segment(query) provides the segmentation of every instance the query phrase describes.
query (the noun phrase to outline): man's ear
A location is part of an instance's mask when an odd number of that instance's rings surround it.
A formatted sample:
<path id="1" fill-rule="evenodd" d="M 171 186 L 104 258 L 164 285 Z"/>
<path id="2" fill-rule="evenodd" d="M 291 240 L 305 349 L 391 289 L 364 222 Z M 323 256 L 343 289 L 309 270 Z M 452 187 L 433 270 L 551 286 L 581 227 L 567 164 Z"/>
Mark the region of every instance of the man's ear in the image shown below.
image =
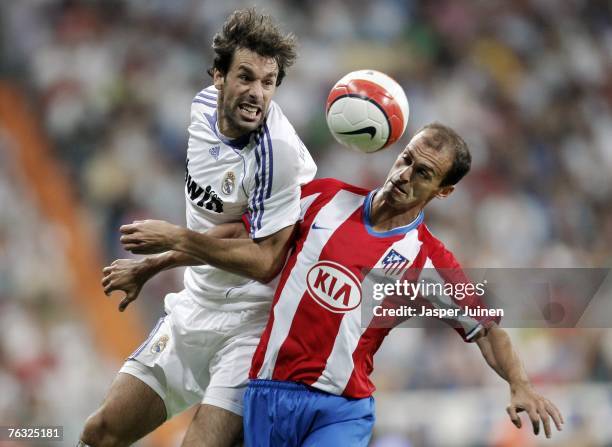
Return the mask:
<path id="1" fill-rule="evenodd" d="M 451 186 L 446 186 L 440 189 L 440 190 L 436 195 L 435 197 L 440 199 L 448 197 L 454 190 L 455 189 L 454 185 L 449 185 Z"/>
<path id="2" fill-rule="evenodd" d="M 222 74 L 218 69 L 214 68 L 213 71 L 213 83 L 216 89 L 220 91 L 221 91 L 225 81 L 225 75 Z"/>

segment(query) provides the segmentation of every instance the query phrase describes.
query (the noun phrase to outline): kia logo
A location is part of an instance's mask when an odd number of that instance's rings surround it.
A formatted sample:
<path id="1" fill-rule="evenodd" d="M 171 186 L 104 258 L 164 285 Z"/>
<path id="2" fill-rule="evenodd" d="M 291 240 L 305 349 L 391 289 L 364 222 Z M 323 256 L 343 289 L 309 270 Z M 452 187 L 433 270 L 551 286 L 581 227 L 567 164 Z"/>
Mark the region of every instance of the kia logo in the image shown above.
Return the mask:
<path id="1" fill-rule="evenodd" d="M 357 277 L 349 270 L 345 267 L 337 263 L 330 261 L 320 261 L 309 270 L 307 276 L 307 284 L 309 293 L 316 302 L 323 307 L 333 312 L 340 313 L 347 312 L 354 309 L 360 305 L 362 298 L 361 286 Z"/>

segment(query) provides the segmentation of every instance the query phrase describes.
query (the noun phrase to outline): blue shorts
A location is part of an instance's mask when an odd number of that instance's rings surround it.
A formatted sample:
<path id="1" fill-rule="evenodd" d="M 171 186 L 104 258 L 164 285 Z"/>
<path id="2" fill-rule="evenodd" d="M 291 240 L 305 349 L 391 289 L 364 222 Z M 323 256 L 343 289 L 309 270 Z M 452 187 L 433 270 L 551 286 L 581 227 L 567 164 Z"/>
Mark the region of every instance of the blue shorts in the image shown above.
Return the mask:
<path id="1" fill-rule="evenodd" d="M 250 380 L 244 398 L 244 437 L 246 447 L 273 446 L 367 446 L 370 438 L 375 419 L 373 398 L 352 399 L 326 393 L 300 383 L 264 380 Z"/>

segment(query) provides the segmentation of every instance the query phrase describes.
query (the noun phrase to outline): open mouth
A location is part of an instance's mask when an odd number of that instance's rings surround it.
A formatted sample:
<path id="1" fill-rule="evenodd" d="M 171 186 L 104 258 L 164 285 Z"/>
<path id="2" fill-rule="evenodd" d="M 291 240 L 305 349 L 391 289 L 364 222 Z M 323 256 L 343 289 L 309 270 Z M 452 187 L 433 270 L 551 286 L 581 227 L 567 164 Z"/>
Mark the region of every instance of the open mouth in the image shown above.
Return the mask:
<path id="1" fill-rule="evenodd" d="M 405 195 L 408 195 L 408 191 L 407 193 L 402 187 L 398 185 L 395 181 L 391 180 L 392 186 L 393 184 L 393 189 L 396 190 L 401 193 Z"/>
<path id="2" fill-rule="evenodd" d="M 256 120 L 261 113 L 261 109 L 257 106 L 247 103 L 241 103 L 238 107 L 243 117 L 248 120 Z"/>

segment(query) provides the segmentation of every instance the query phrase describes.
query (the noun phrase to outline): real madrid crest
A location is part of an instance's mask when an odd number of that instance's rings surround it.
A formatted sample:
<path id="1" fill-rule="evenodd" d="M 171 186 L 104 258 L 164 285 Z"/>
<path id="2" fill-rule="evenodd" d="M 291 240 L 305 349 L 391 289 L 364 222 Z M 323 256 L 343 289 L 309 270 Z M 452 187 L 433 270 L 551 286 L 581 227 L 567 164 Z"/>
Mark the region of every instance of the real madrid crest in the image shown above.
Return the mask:
<path id="1" fill-rule="evenodd" d="M 165 335 L 163 335 L 152 345 L 151 350 L 152 353 L 158 353 L 162 352 L 165 348 L 169 340 L 169 336 Z"/>
<path id="2" fill-rule="evenodd" d="M 236 181 L 235 175 L 232 171 L 228 171 L 224 176 L 222 182 L 222 191 L 225 195 L 229 195 L 233 192 L 235 185 L 235 179 Z"/>

